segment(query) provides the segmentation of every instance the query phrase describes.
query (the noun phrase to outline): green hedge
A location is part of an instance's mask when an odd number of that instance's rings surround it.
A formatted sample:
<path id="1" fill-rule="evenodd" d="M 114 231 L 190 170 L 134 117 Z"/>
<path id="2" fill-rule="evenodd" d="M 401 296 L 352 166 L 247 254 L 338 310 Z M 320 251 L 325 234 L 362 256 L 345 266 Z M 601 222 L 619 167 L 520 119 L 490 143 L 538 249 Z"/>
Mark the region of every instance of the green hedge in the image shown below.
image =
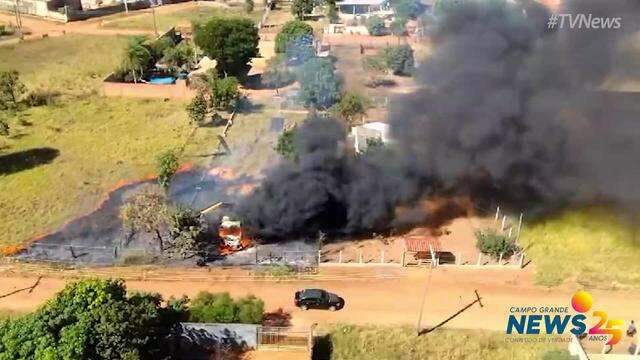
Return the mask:
<path id="1" fill-rule="evenodd" d="M 235 300 L 227 293 L 219 293 L 201 292 L 190 302 L 189 313 L 189 321 L 194 322 L 201 322 L 261 324 L 264 312 L 264 302 L 260 299 L 252 295 Z"/>
<path id="2" fill-rule="evenodd" d="M 513 240 L 508 238 L 506 235 L 500 234 L 493 230 L 486 230 L 484 231 L 477 231 L 475 235 L 477 239 L 477 247 L 482 253 L 490 255 L 498 259 L 502 253 L 503 258 L 508 258 L 520 249 L 518 247 Z"/>

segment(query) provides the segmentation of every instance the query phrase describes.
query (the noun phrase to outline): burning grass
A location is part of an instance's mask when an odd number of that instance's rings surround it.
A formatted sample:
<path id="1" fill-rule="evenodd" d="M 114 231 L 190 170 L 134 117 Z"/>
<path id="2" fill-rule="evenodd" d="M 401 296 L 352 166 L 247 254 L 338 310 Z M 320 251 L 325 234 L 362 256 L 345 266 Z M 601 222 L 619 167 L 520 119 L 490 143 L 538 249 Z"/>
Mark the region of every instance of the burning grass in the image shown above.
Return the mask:
<path id="1" fill-rule="evenodd" d="M 640 229 L 639 224 L 633 224 L 632 219 L 621 217 L 611 209 L 600 207 L 566 211 L 558 216 L 529 225 L 523 231 L 521 239 L 523 247 L 528 248 L 527 254 L 531 257 L 536 270 L 536 279 L 539 284 L 550 286 L 558 285 L 568 279 L 573 279 L 585 287 L 612 288 L 638 287 L 640 283 L 640 240 L 638 236 Z"/>
<path id="2" fill-rule="evenodd" d="M 515 343 L 505 342 L 505 333 L 486 331 L 458 330 L 442 329 L 419 337 L 415 334 L 415 329 L 410 327 L 384 327 L 339 325 L 330 329 L 328 335 L 320 338 L 318 347 L 315 351 L 319 358 L 323 358 L 320 353 L 322 349 L 331 346 L 331 359 L 339 360 L 362 359 L 487 359 L 497 360 L 518 359 L 522 360 L 533 359 L 540 359 L 547 351 L 561 349 L 558 345 L 542 343 Z"/>

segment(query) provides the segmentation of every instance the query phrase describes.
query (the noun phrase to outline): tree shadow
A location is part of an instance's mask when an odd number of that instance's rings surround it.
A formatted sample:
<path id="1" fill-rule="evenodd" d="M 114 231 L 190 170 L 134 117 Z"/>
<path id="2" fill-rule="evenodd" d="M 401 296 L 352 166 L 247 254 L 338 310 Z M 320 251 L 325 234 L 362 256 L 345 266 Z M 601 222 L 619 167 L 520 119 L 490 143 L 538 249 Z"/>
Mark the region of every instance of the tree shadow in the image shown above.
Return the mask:
<path id="1" fill-rule="evenodd" d="M 331 360 L 333 349 L 332 339 L 330 334 L 328 334 L 323 336 L 319 336 L 314 339 L 314 345 L 312 350 L 312 354 L 311 356 L 312 360 Z"/>
<path id="2" fill-rule="evenodd" d="M 282 308 L 278 308 L 278 309 L 274 311 L 269 313 L 265 313 L 263 316 L 263 323 L 262 321 L 263 326 L 280 327 L 287 327 L 291 326 L 291 315 L 289 312 L 285 312 Z"/>
<path id="3" fill-rule="evenodd" d="M 237 112 L 246 114 L 247 113 L 258 112 L 262 111 L 265 106 L 264 104 L 260 103 L 256 103 L 252 102 L 249 98 L 245 97 L 243 97 L 238 100 Z"/>
<path id="4" fill-rule="evenodd" d="M 11 153 L 4 155 L 0 155 L 0 175 L 7 175 L 29 169 L 33 168 L 37 166 L 51 163 L 55 158 L 59 156 L 60 151 L 56 149 L 47 147 L 35 148 Z"/>

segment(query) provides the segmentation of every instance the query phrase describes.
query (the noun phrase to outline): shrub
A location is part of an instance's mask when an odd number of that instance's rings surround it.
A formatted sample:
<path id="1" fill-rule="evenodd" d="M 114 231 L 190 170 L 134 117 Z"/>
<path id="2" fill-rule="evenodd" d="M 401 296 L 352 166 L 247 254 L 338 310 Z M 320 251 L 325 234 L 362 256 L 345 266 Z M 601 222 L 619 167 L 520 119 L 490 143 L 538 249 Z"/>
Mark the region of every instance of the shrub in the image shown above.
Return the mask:
<path id="1" fill-rule="evenodd" d="M 0 136 L 8 136 L 10 133 L 10 127 L 7 119 L 3 117 L 0 117 Z"/>
<path id="2" fill-rule="evenodd" d="M 308 36 L 313 37 L 313 28 L 308 24 L 302 21 L 296 20 L 286 22 L 285 24 L 277 35 L 275 41 L 275 53 L 282 53 L 286 52 L 287 48 L 291 42 L 301 37 Z"/>
<path id="3" fill-rule="evenodd" d="M 156 262 L 156 258 L 154 255 L 142 250 L 136 251 L 129 251 L 126 253 L 121 255 L 121 259 L 119 263 L 121 265 L 126 266 L 145 265 L 152 264 Z"/>
<path id="4" fill-rule="evenodd" d="M 519 250 L 519 249 L 515 242 L 504 235 L 496 233 L 494 230 L 486 230 L 484 231 L 477 231 L 475 235 L 476 235 L 477 242 L 476 246 L 482 253 L 490 255 L 498 259 L 502 253 L 503 258 L 509 257 Z"/>
<path id="5" fill-rule="evenodd" d="M 366 141 L 366 146 L 365 153 L 367 153 L 374 152 L 379 150 L 384 149 L 385 145 L 383 140 L 381 138 L 375 137 L 377 138 L 367 138 Z"/>
<path id="6" fill-rule="evenodd" d="M 228 293 L 218 293 L 200 292 L 191 302 L 189 309 L 189 321 L 195 322 L 244 323 L 259 324 L 262 320 L 264 312 L 264 304 L 262 300 L 251 295 L 245 298 L 242 298 L 235 302 Z"/>
<path id="7" fill-rule="evenodd" d="M 245 12 L 249 14 L 249 13 L 253 12 L 254 8 L 255 5 L 253 0 L 245 0 L 244 9 L 245 7 Z"/>
<path id="8" fill-rule="evenodd" d="M 172 38 L 165 36 L 163 36 L 154 41 L 148 41 L 147 46 L 150 51 L 153 60 L 151 61 L 154 63 L 158 60 L 162 58 L 166 52 L 176 47 L 176 45 Z"/>
<path id="9" fill-rule="evenodd" d="M 327 13 L 326 15 L 329 20 L 330 24 L 335 24 L 339 23 L 339 18 L 337 6 L 335 0 L 328 0 L 327 3 Z"/>
<path id="10" fill-rule="evenodd" d="M 179 167 L 178 159 L 175 150 L 167 150 L 159 155 L 157 159 L 158 178 L 158 182 L 164 189 L 168 189 L 172 179 Z"/>
<path id="11" fill-rule="evenodd" d="M 275 150 L 279 154 L 285 158 L 292 161 L 296 161 L 298 156 L 296 150 L 294 141 L 295 133 L 295 129 L 291 129 L 286 131 L 285 131 L 279 136 Z"/>
<path id="12" fill-rule="evenodd" d="M 220 79 L 216 82 L 216 86 L 212 94 L 211 101 L 213 107 L 217 109 L 224 110 L 234 107 L 236 101 L 239 97 L 240 93 L 239 90 L 239 82 L 234 76 L 230 76 Z"/>
<path id="13" fill-rule="evenodd" d="M 312 12 L 314 8 L 314 0 L 293 0 L 291 7 L 291 11 L 294 16 L 299 20 L 303 20 L 306 14 L 308 14 Z"/>
<path id="14" fill-rule="evenodd" d="M 397 17 L 407 19 L 415 19 L 424 11 L 424 6 L 417 0 L 391 0 L 391 5 L 394 10 Z"/>
<path id="15" fill-rule="evenodd" d="M 241 323 L 250 324 L 257 324 L 261 323 L 264 313 L 264 302 L 260 299 L 252 295 L 247 296 L 238 300 L 238 304 L 237 321 Z"/>
<path id="16" fill-rule="evenodd" d="M 295 74 L 288 69 L 285 63 L 283 56 L 275 56 L 267 61 L 267 67 L 265 71 L 262 75 L 261 80 L 262 84 L 267 87 L 276 89 L 280 87 L 285 86 L 289 84 L 295 80 Z"/>
<path id="17" fill-rule="evenodd" d="M 397 17 L 391 24 L 391 31 L 393 35 L 400 36 L 405 34 L 406 32 L 406 26 L 407 20 L 404 18 Z"/>
<path id="18" fill-rule="evenodd" d="M 194 50 L 193 46 L 186 41 L 181 41 L 177 46 L 167 48 L 163 51 L 161 61 L 174 71 L 180 68 L 185 67 L 190 68 L 195 61 L 194 56 Z"/>
<path id="19" fill-rule="evenodd" d="M 409 45 L 405 44 L 404 45 L 394 46 L 385 49 L 383 54 L 387 68 L 395 75 L 409 75 L 412 73 L 414 65 L 414 57 L 412 48 Z"/>
<path id="20" fill-rule="evenodd" d="M 383 19 L 378 16 L 373 16 L 369 17 L 366 21 L 366 26 L 368 31 L 370 35 L 376 36 L 380 36 L 385 34 L 386 30 L 385 25 Z"/>
<path id="21" fill-rule="evenodd" d="M 296 269 L 292 266 L 288 265 L 274 264 L 266 265 L 260 266 L 257 270 L 256 275 L 273 277 L 280 278 L 287 278 L 292 276 L 296 273 Z"/>
<path id="22" fill-rule="evenodd" d="M 340 117 L 348 122 L 352 122 L 355 116 L 359 115 L 363 115 L 366 113 L 366 109 L 368 105 L 368 100 L 363 96 L 357 93 L 352 92 L 348 92 L 343 95 L 338 103 L 334 107 L 335 110 Z"/>
<path id="23" fill-rule="evenodd" d="M 56 96 L 58 95 L 57 93 L 42 89 L 37 89 L 32 91 L 25 97 L 24 101 L 27 105 L 32 107 L 43 106 L 48 106 L 53 104 Z"/>
<path id="24" fill-rule="evenodd" d="M 203 91 L 199 90 L 196 95 L 187 106 L 186 109 L 190 120 L 193 125 L 202 125 L 205 121 L 208 110 L 208 105 Z"/>
<path id="25" fill-rule="evenodd" d="M 0 74 L 0 110 L 14 110 L 18 108 L 20 98 L 26 91 L 26 86 L 20 81 L 20 77 L 18 71 L 2 71 Z"/>

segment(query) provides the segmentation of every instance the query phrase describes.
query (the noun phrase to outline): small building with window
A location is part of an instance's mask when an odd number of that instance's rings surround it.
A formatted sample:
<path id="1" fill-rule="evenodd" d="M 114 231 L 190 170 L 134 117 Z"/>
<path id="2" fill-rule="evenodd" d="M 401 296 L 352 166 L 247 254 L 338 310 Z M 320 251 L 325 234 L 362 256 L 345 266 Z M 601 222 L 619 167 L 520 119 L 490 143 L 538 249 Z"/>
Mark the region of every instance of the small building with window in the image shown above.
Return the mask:
<path id="1" fill-rule="evenodd" d="M 336 3 L 338 10 L 338 15 L 342 18 L 348 18 L 352 19 L 361 16 L 367 17 L 373 15 L 377 15 L 382 17 L 394 15 L 388 0 L 344 0 Z"/>

